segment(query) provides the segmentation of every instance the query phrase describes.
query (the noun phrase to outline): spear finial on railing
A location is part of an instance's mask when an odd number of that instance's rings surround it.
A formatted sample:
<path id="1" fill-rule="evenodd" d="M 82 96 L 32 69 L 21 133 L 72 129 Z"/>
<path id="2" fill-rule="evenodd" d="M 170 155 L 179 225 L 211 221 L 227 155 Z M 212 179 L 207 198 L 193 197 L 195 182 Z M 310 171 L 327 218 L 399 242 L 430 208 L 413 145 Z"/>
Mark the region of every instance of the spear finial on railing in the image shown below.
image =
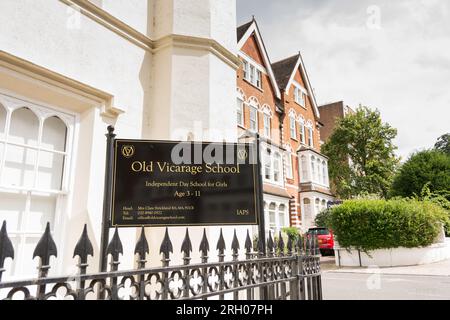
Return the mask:
<path id="1" fill-rule="evenodd" d="M 173 253 L 173 246 L 169 235 L 168 228 L 169 227 L 166 227 L 165 234 L 164 238 L 160 247 L 160 254 L 163 254 L 163 258 L 162 263 L 163 261 L 163 266 L 168 266 L 168 264 L 170 261 L 170 253 Z"/>
<path id="2" fill-rule="evenodd" d="M 226 248 L 226 246 L 225 241 L 223 235 L 223 231 L 221 227 L 220 231 L 220 235 L 218 240 L 216 249 L 219 251 L 223 252 Z"/>
<path id="3" fill-rule="evenodd" d="M 123 248 L 122 243 L 119 236 L 118 229 L 116 226 L 114 234 L 107 248 L 106 253 L 112 256 L 111 267 L 111 271 L 117 271 L 118 265 L 120 264 L 119 261 L 119 254 L 123 254 Z"/>
<path id="4" fill-rule="evenodd" d="M 33 253 L 33 259 L 38 256 L 40 259 L 40 277 L 45 277 L 47 273 L 49 268 L 50 257 L 53 256 L 57 257 L 57 250 L 56 245 L 52 237 L 50 230 L 50 223 L 47 223 L 46 228 Z"/>
<path id="5" fill-rule="evenodd" d="M 14 259 L 14 249 L 12 243 L 7 234 L 6 221 L 3 221 L 2 226 L 0 232 L 0 283 L 1 281 L 3 272 L 5 271 L 4 266 L 4 261 L 8 258 Z"/>
<path id="6" fill-rule="evenodd" d="M 240 245 L 238 240 L 237 235 L 236 229 L 234 229 L 234 234 L 232 242 L 232 248 L 231 246 L 233 253 L 233 259 L 235 259 L 236 260 L 239 254 Z"/>
<path id="7" fill-rule="evenodd" d="M 144 268 L 145 266 L 146 260 L 146 256 L 149 252 L 149 247 L 147 239 L 146 240 L 145 229 L 143 225 L 141 228 L 141 233 L 135 247 L 134 254 L 138 254 L 139 256 L 138 265 L 139 263 L 139 268 Z"/>
<path id="8" fill-rule="evenodd" d="M 252 252 L 253 246 L 249 231 L 247 228 L 247 234 L 245 244 L 246 253 L 248 254 Z"/>
<path id="9" fill-rule="evenodd" d="M 188 228 L 186 228 L 186 232 L 185 237 L 182 244 L 181 249 L 182 254 L 183 252 L 183 256 L 184 264 L 187 265 L 188 265 L 191 259 L 190 255 L 192 251 L 192 245 L 190 237 Z"/>
<path id="10" fill-rule="evenodd" d="M 76 245 L 74 250 L 73 257 L 74 259 L 77 255 L 78 256 L 80 260 L 79 266 L 82 274 L 86 271 L 88 255 L 93 256 L 94 252 L 92 244 L 88 236 L 87 230 L 87 226 L 85 223 L 82 234 Z"/>
<path id="11" fill-rule="evenodd" d="M 205 263 L 207 261 L 208 257 L 209 247 L 209 243 L 206 234 L 206 229 L 204 229 L 203 236 L 200 245 L 199 250 L 201 253 L 201 258 L 203 263 Z"/>
<path id="12" fill-rule="evenodd" d="M 281 256 L 285 254 L 284 253 L 285 246 L 281 231 L 279 231 L 278 250 L 279 248 L 280 253 L 279 253 Z"/>
<path id="13" fill-rule="evenodd" d="M 269 232 L 269 238 L 267 243 L 268 247 L 269 255 L 273 255 L 274 251 L 274 239 L 273 241 L 271 230 Z"/>

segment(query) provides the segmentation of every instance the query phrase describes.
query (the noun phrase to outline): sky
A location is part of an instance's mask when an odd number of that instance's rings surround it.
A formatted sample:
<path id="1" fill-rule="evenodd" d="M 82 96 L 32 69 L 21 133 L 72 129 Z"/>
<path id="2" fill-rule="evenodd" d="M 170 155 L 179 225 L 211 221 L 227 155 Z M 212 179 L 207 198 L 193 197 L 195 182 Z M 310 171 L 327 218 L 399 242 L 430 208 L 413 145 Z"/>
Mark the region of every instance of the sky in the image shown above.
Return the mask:
<path id="1" fill-rule="evenodd" d="M 438 137 L 450 131 L 450 1 L 446 0 L 252 0 L 237 0 L 238 26 L 248 21 L 255 15 L 272 63 L 301 51 L 319 105 L 342 100 L 349 106 L 356 107 L 361 104 L 379 110 L 383 120 L 399 130 L 394 142 L 398 147 L 397 153 L 404 161 L 412 152 L 433 147 Z"/>

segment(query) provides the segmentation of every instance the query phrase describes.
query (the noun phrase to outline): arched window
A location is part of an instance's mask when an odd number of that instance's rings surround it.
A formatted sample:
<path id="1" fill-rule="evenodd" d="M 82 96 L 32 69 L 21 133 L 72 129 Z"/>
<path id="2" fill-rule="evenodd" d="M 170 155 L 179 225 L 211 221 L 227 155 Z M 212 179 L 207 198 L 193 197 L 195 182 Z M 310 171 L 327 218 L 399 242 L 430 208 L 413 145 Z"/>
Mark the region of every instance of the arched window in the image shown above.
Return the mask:
<path id="1" fill-rule="evenodd" d="M 324 161 L 322 161 L 322 184 L 327 185 L 326 176 L 327 178 L 327 173 L 326 162 Z"/>
<path id="2" fill-rule="evenodd" d="M 276 204 L 272 202 L 272 203 L 269 204 L 269 211 L 268 209 L 269 215 L 269 228 L 273 231 L 271 232 L 275 232 L 277 228 L 276 217 Z"/>
<path id="3" fill-rule="evenodd" d="M 288 179 L 293 179 L 293 165 L 292 156 L 290 152 L 287 152 L 285 155 L 286 171 L 286 175 Z"/>
<path id="4" fill-rule="evenodd" d="M 300 123 L 300 139 L 301 143 L 305 144 L 305 124 L 303 119 L 301 119 L 299 123 Z"/>
<path id="5" fill-rule="evenodd" d="M 36 148 L 38 140 L 39 130 L 39 120 L 36 115 L 29 108 L 21 108 L 14 111 L 11 116 L 11 121 L 6 152 L 4 167 L 2 171 L 2 184 L 17 187 L 34 187 L 35 177 L 35 168 L 38 152 Z"/>
<path id="6" fill-rule="evenodd" d="M 264 131 L 264 135 L 266 138 L 270 138 L 271 134 L 271 119 L 270 114 L 264 113 L 263 112 L 263 117 Z"/>
<path id="7" fill-rule="evenodd" d="M 308 145 L 309 147 L 313 147 L 314 146 L 313 141 L 313 129 L 310 125 L 310 127 L 308 127 Z"/>
<path id="8" fill-rule="evenodd" d="M 55 116 L 48 118 L 44 121 L 41 146 L 41 151 L 39 156 L 38 179 L 38 187 L 42 189 L 59 190 L 62 188 L 62 181 L 65 157 L 67 134 L 67 128 L 64 122 L 59 118 Z"/>
<path id="9" fill-rule="evenodd" d="M 303 219 L 304 217 L 303 226 L 305 227 L 309 227 L 311 224 L 312 217 L 311 208 L 311 202 L 309 198 L 304 198 L 303 201 Z"/>
<path id="10" fill-rule="evenodd" d="M 320 202 L 319 198 L 316 198 L 315 201 L 315 212 L 316 216 L 321 210 L 320 209 Z"/>
<path id="11" fill-rule="evenodd" d="M 296 120 L 294 116 L 292 114 L 289 118 L 290 124 L 290 137 L 293 139 L 297 139 L 296 128 Z"/>
<path id="12" fill-rule="evenodd" d="M 326 201 L 324 198 L 321 202 L 321 211 L 325 210 L 326 208 Z"/>
<path id="13" fill-rule="evenodd" d="M 257 107 L 253 106 L 250 106 L 250 130 L 256 132 L 258 131 L 258 111 Z"/>
<path id="14" fill-rule="evenodd" d="M 313 156 L 311 156 L 311 180 L 315 180 L 316 178 L 316 166 L 315 157 Z"/>

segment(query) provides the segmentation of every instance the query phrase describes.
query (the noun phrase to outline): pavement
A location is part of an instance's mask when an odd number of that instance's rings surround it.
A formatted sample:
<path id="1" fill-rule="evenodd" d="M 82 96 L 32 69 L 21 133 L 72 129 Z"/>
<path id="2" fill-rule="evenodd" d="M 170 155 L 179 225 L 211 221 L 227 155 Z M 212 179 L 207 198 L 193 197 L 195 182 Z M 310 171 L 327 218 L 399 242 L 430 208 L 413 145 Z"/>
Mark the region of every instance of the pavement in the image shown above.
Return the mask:
<path id="1" fill-rule="evenodd" d="M 450 300 L 450 260 L 432 264 L 424 265 L 401 267 L 374 267 L 370 268 L 364 267 L 336 267 L 334 257 L 321 257 L 323 296 L 324 300 Z"/>
<path id="2" fill-rule="evenodd" d="M 440 262 L 431 264 L 413 266 L 393 267 L 336 267 L 334 257 L 322 257 L 321 262 L 322 272 L 325 273 L 329 272 L 338 273 L 348 273 L 371 274 L 398 275 L 406 275 L 429 276 L 450 277 L 450 260 Z"/>

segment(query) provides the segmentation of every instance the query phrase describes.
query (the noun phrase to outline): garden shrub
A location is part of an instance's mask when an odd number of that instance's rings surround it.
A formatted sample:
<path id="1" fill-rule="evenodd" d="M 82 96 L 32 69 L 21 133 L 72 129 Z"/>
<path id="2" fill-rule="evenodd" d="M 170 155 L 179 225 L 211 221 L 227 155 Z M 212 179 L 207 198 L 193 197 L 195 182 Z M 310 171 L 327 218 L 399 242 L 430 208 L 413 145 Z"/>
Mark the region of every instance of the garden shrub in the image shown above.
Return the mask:
<path id="1" fill-rule="evenodd" d="M 346 201 L 341 205 L 332 208 L 328 221 L 341 247 L 359 249 L 366 252 L 370 250 L 403 247 L 408 248 L 430 246 L 441 232 L 442 226 L 448 224 L 449 220 L 446 210 L 430 201 L 420 201 L 416 199 L 369 200 L 359 199 Z"/>

